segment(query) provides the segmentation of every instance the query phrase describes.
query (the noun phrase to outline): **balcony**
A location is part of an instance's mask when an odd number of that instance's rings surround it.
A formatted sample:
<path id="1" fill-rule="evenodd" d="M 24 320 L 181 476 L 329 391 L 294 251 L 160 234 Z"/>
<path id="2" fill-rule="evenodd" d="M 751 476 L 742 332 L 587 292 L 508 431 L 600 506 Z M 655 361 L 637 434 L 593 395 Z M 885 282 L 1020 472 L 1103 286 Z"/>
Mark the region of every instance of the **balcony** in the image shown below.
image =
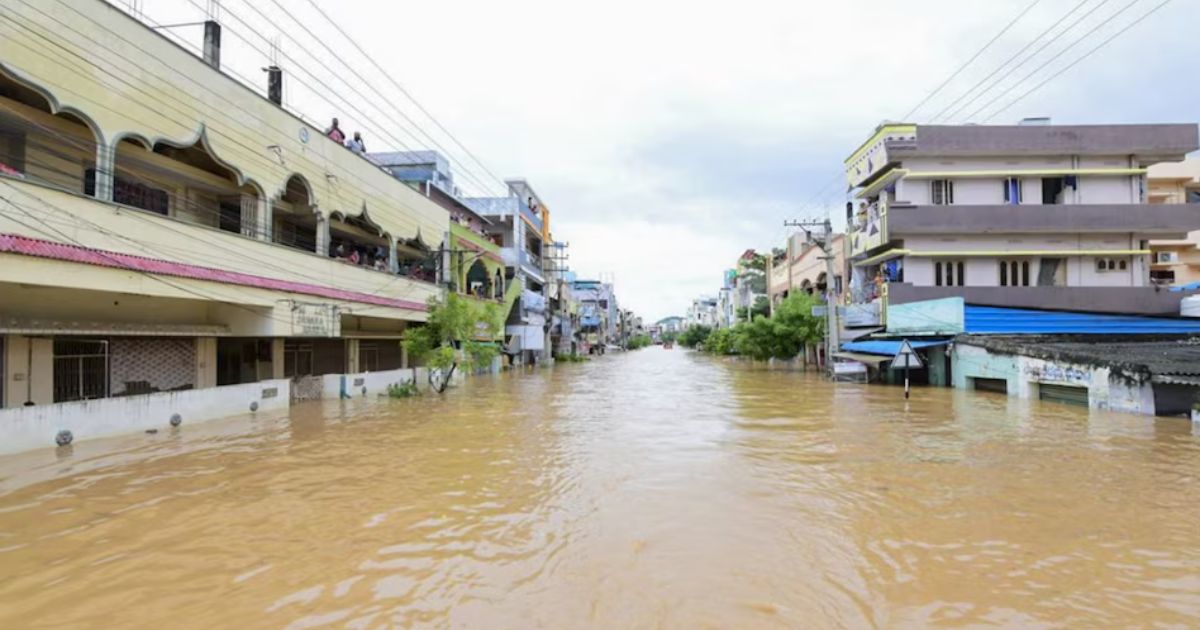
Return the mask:
<path id="1" fill-rule="evenodd" d="M 880 247 L 889 241 L 889 204 L 880 200 L 857 211 L 847 232 L 849 256 L 853 258 L 861 255 Z"/>
<path id="2" fill-rule="evenodd" d="M 1200 204 L 1118 204 L 1016 205 L 998 204 L 976 205 L 903 205 L 893 203 L 881 213 L 883 230 L 895 235 L 919 234 L 1054 233 L 1135 233 L 1167 238 L 1183 238 L 1189 231 L 1200 229 Z"/>
<path id="3" fill-rule="evenodd" d="M 0 282 L 79 290 L 98 290 L 155 298 L 170 298 L 213 303 L 218 311 L 223 303 L 237 305 L 229 330 L 246 335 L 291 335 L 292 310 L 279 308 L 280 301 L 321 304 L 363 311 L 382 318 L 424 321 L 426 300 L 439 292 L 437 286 L 350 264 L 318 254 L 172 218 L 18 180 L 4 179 L 0 184 L 11 201 L 0 217 Z M 246 317 L 247 310 L 263 309 L 263 318 Z"/>
<path id="4" fill-rule="evenodd" d="M 1160 287 L 1059 287 L 1041 286 L 1019 287 L 953 287 L 915 286 L 905 283 L 888 283 L 887 288 L 887 305 L 895 305 L 951 297 L 962 297 L 968 304 L 1020 308 L 1123 314 L 1170 316 L 1180 316 L 1181 300 L 1190 294 L 1170 291 Z"/>

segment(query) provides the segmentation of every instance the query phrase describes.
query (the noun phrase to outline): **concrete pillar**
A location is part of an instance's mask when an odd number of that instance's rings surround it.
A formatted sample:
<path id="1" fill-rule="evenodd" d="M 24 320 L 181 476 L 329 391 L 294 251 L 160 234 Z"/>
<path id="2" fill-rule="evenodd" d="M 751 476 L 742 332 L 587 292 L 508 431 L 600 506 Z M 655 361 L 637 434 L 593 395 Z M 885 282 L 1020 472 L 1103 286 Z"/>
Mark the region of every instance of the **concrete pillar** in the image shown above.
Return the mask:
<path id="1" fill-rule="evenodd" d="M 394 274 L 399 272 L 398 253 L 398 243 L 397 239 L 389 237 L 389 249 L 387 265 L 388 271 Z"/>
<path id="2" fill-rule="evenodd" d="M 276 338 L 271 340 L 272 366 L 272 379 L 281 379 L 285 378 L 285 359 L 284 355 L 285 349 L 285 338 Z"/>
<path id="3" fill-rule="evenodd" d="M 114 180 L 116 167 L 116 145 L 103 142 L 98 140 L 95 170 L 94 198 L 101 201 L 113 201 Z"/>
<path id="4" fill-rule="evenodd" d="M 212 388 L 217 386 L 217 337 L 201 337 L 196 339 L 196 374 L 195 385 L 196 389 Z"/>
<path id="5" fill-rule="evenodd" d="M 318 255 L 325 256 L 329 255 L 330 238 L 329 217 L 317 213 L 316 242 L 315 250 Z"/>
<path id="6" fill-rule="evenodd" d="M 410 367 L 407 347 L 401 343 L 401 369 L 406 369 Z"/>
<path id="7" fill-rule="evenodd" d="M 361 372 L 360 359 L 360 339 L 345 339 L 346 351 L 346 365 L 345 367 L 346 373 L 357 373 Z"/>
<path id="8" fill-rule="evenodd" d="M 35 338 L 13 335 L 6 338 L 4 344 L 4 399 L 0 401 L 0 407 L 8 408 L 25 406 L 28 401 L 37 404 L 53 404 L 53 340 L 49 338 Z"/>

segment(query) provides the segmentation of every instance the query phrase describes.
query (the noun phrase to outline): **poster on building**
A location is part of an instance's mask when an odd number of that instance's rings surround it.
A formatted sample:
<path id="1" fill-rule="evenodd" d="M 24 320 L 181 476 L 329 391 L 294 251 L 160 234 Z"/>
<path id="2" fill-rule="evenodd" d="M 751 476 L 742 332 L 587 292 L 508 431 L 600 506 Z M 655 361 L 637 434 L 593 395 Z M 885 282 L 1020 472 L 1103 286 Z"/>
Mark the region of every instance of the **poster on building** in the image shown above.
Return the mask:
<path id="1" fill-rule="evenodd" d="M 293 335 L 304 337 L 319 337 L 332 338 L 340 336 L 340 314 L 337 305 L 315 303 L 293 302 L 291 307 Z"/>

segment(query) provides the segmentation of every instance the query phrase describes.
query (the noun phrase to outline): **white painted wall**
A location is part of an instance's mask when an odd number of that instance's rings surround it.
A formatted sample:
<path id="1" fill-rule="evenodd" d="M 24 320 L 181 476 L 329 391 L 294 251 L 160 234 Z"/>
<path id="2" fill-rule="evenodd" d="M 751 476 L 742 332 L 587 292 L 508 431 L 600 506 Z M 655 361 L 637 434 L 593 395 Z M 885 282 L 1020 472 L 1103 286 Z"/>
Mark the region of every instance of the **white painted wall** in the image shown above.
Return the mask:
<path id="1" fill-rule="evenodd" d="M 56 446 L 55 437 L 60 430 L 71 430 L 76 441 L 141 432 L 149 429 L 172 430 L 168 420 L 176 413 L 182 417 L 181 431 L 191 424 L 224 417 L 251 413 L 251 403 L 257 403 L 259 413 L 287 409 L 290 397 L 290 380 L 282 379 L 248 384 L 126 397 L 22 407 L 0 410 L 0 455 Z"/>
<path id="2" fill-rule="evenodd" d="M 322 376 L 322 397 L 326 399 L 340 399 L 344 381 L 345 392 L 352 398 L 373 397 L 387 394 L 388 386 L 415 382 L 420 390 L 428 387 L 428 368 L 421 368 L 408 368 L 386 371 L 351 374 L 331 374 Z"/>
<path id="3" fill-rule="evenodd" d="M 1110 368 L 1051 361 L 1017 355 L 994 353 L 982 347 L 959 343 L 953 349 L 953 365 L 955 388 L 972 388 L 971 379 L 976 377 L 1005 379 L 1008 383 L 1008 396 L 1026 399 L 1038 399 L 1038 386 L 1043 383 L 1088 387 L 1089 408 L 1153 415 L 1155 411 L 1153 389 L 1150 383 L 1132 383 L 1112 374 Z"/>

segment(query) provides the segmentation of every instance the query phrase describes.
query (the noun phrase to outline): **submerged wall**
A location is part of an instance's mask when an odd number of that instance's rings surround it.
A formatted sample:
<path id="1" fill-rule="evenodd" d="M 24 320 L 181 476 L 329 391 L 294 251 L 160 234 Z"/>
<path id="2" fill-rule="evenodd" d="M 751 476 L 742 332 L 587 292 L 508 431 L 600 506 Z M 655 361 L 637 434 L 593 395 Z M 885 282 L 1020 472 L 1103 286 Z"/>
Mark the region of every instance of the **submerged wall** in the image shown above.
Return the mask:
<path id="1" fill-rule="evenodd" d="M 172 417 L 177 415 L 182 425 L 236 415 L 285 409 L 289 406 L 290 380 L 281 379 L 239 385 L 23 407 L 0 410 L 0 424 L 3 428 L 0 455 L 55 446 L 55 437 L 61 430 L 69 430 L 77 441 L 139 432 L 151 429 L 169 430 Z"/>

